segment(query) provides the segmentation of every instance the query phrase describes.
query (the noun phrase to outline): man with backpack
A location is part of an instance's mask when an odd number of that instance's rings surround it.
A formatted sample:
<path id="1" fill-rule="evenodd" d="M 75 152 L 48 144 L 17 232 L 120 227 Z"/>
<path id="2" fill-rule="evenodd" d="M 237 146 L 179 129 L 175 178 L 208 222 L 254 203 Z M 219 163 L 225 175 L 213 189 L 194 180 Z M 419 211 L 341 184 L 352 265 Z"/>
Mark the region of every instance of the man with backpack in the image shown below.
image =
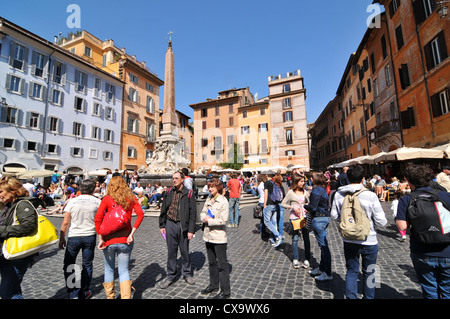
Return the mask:
<path id="1" fill-rule="evenodd" d="M 396 225 L 401 230 L 410 230 L 410 255 L 425 299 L 450 299 L 450 293 L 450 193 L 430 187 L 434 172 L 431 168 L 420 165 L 409 165 L 405 171 L 405 177 L 409 184 L 412 191 L 399 200 L 396 219 Z"/>
<path id="2" fill-rule="evenodd" d="M 346 289 L 345 294 L 348 299 L 357 299 L 358 286 L 357 281 L 359 273 L 360 257 L 362 260 L 362 269 L 364 281 L 363 295 L 365 299 L 374 299 L 375 295 L 375 278 L 374 274 L 376 267 L 376 263 L 378 252 L 378 246 L 377 235 L 374 225 L 381 227 L 385 226 L 387 222 L 385 215 L 378 198 L 374 193 L 368 190 L 363 187 L 364 174 L 364 170 L 360 165 L 350 166 L 347 172 L 347 176 L 350 184 L 339 187 L 335 195 L 332 205 L 330 215 L 335 220 L 340 219 L 340 230 L 343 236 L 344 246 L 344 254 L 346 262 Z"/>
<path id="3" fill-rule="evenodd" d="M 280 180 L 278 185 L 273 179 L 273 174 L 268 174 L 268 180 L 264 182 L 264 202 L 263 217 L 265 226 L 269 229 L 273 236 L 269 239 L 271 242 L 273 247 L 277 247 L 284 242 L 283 231 L 283 227 L 280 228 L 280 225 L 283 225 L 283 219 L 281 215 L 281 203 L 284 197 L 284 190 L 281 184 Z"/>

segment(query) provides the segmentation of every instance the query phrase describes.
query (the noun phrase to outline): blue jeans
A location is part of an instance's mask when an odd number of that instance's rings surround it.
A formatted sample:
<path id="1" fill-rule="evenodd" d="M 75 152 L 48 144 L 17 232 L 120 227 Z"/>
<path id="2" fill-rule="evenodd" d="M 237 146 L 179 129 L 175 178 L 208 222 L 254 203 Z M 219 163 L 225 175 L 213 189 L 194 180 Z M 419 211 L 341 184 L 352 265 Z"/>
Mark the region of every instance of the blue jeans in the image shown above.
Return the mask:
<path id="1" fill-rule="evenodd" d="M 440 257 L 433 257 L 425 256 L 420 258 L 412 253 L 410 255 L 420 284 L 422 289 L 423 298 L 428 299 L 450 299 L 450 258 Z"/>
<path id="2" fill-rule="evenodd" d="M 134 243 L 133 241 L 130 245 L 126 244 L 113 244 L 108 246 L 103 250 L 103 254 L 105 266 L 104 282 L 107 283 L 114 281 L 115 260 L 116 254 L 117 256 L 119 277 L 121 282 L 128 280 L 130 280 L 129 271 L 129 265 L 131 253 Z"/>
<path id="3" fill-rule="evenodd" d="M 277 205 L 266 205 L 266 206 L 263 210 L 264 223 L 266 226 L 271 232 L 274 238 L 274 239 L 280 236 L 280 234 L 278 230 L 277 211 Z"/>
<path id="4" fill-rule="evenodd" d="M 240 198 L 231 198 L 230 196 L 229 201 L 229 223 L 232 224 L 236 224 L 236 226 L 239 222 L 239 208 Z M 234 210 L 234 215 L 233 212 L 233 208 Z"/>
<path id="5" fill-rule="evenodd" d="M 330 219 L 329 217 L 314 217 L 312 220 L 312 225 L 314 234 L 316 238 L 321 251 L 321 258 L 319 266 L 319 270 L 326 273 L 329 276 L 331 276 L 331 255 L 330 250 L 328 246 L 327 229 Z"/>
<path id="6" fill-rule="evenodd" d="M 346 261 L 346 297 L 349 299 L 357 299 L 358 286 L 357 281 L 360 270 L 360 256 L 362 260 L 363 284 L 363 299 L 375 299 L 375 278 L 374 274 L 376 269 L 376 263 L 378 251 L 378 245 L 364 245 L 344 242 L 344 254 Z"/>
<path id="7" fill-rule="evenodd" d="M 306 227 L 301 228 L 303 229 L 295 230 L 294 232 L 294 236 L 292 237 L 292 241 L 293 259 L 295 260 L 299 260 L 298 246 L 298 242 L 300 238 L 300 232 L 302 233 L 303 241 L 304 241 L 305 255 L 305 260 L 310 260 L 311 258 L 310 245 L 309 232 L 306 228 Z"/>
<path id="8" fill-rule="evenodd" d="M 149 204 L 152 204 L 153 200 L 156 204 L 158 201 L 162 196 L 162 194 L 158 193 L 154 194 L 153 194 L 149 200 Z"/>
<path id="9" fill-rule="evenodd" d="M 284 227 L 284 208 L 280 206 L 282 205 L 280 203 L 276 204 L 277 208 L 277 212 L 278 212 L 277 216 L 278 226 L 278 231 L 281 236 L 283 235 Z"/>
<path id="10" fill-rule="evenodd" d="M 21 283 L 26 272 L 35 257 L 34 255 L 14 260 L 6 260 L 1 254 L 0 259 L 0 274 L 1 278 L 0 289 L 0 297 L 3 299 L 23 299 L 21 287 Z"/>
<path id="11" fill-rule="evenodd" d="M 66 249 L 63 262 L 64 266 L 64 273 L 67 290 L 69 294 L 74 291 L 78 291 L 78 297 L 83 298 L 85 292 L 89 290 L 93 271 L 93 262 L 96 245 L 96 235 L 92 235 L 90 236 L 82 236 L 68 237 Z M 79 282 L 75 281 L 76 276 L 74 276 L 76 268 L 74 268 L 77 256 L 80 250 L 82 251 L 82 260 L 81 281 Z"/>

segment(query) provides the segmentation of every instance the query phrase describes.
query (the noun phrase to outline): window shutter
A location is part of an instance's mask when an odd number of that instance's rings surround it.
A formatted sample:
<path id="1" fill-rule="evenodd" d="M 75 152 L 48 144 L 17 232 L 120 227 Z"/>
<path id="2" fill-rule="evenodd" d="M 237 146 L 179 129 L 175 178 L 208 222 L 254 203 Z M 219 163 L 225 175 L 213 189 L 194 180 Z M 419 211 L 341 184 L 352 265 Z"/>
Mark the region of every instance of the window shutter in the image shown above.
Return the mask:
<path id="1" fill-rule="evenodd" d="M 434 63 L 432 54 L 431 41 L 425 45 L 424 50 L 426 63 L 427 69 L 428 71 L 432 69 L 434 67 Z"/>
<path id="2" fill-rule="evenodd" d="M 11 74 L 7 74 L 6 76 L 6 80 L 5 87 L 8 92 L 10 90 L 11 78 Z"/>
<path id="3" fill-rule="evenodd" d="M 24 50 L 23 57 L 23 61 L 22 70 L 26 72 L 27 68 L 28 62 L 29 49 L 25 47 Z"/>
<path id="4" fill-rule="evenodd" d="M 22 93 L 22 96 L 25 92 L 25 83 L 26 85 L 25 79 L 20 79 L 19 86 L 19 91 L 21 95 Z"/>
<path id="5" fill-rule="evenodd" d="M 438 35 L 437 37 L 440 51 L 441 59 L 443 62 L 448 56 L 448 50 L 447 52 L 445 37 L 443 29 Z"/>
<path id="6" fill-rule="evenodd" d="M 35 75 L 36 68 L 36 64 L 37 52 L 35 51 L 32 52 L 31 69 L 31 74 L 34 75 Z"/>
<path id="7" fill-rule="evenodd" d="M 12 66 L 14 61 L 14 55 L 15 49 L 17 45 L 16 43 L 11 41 L 10 48 L 9 65 Z"/>
<path id="8" fill-rule="evenodd" d="M 434 118 L 440 116 L 441 114 L 440 97 L 439 98 L 440 93 L 437 93 L 430 97 L 432 108 L 432 113 Z"/>
<path id="9" fill-rule="evenodd" d="M 415 21 L 417 25 L 421 23 L 425 20 L 425 10 L 423 0 L 416 0 L 413 4 L 413 9 L 415 20 Z"/>

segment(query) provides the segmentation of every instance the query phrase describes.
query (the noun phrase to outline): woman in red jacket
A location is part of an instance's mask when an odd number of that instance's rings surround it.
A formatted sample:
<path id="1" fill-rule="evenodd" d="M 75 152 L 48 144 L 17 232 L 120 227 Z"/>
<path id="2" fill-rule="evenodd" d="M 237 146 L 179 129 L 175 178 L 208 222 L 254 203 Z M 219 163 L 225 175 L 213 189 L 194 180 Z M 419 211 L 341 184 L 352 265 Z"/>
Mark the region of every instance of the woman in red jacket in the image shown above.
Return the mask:
<path id="1" fill-rule="evenodd" d="M 122 207 L 129 215 L 130 223 L 124 228 L 107 236 L 103 236 L 99 234 L 99 241 L 98 248 L 103 251 L 105 266 L 104 282 L 103 284 L 108 299 L 115 299 L 114 282 L 115 259 L 117 254 L 121 299 L 131 299 L 131 282 L 129 274 L 129 263 L 134 240 L 133 236 L 135 232 L 144 218 L 144 214 L 137 199 L 121 176 L 112 177 L 107 187 L 105 196 L 102 200 L 97 212 L 95 219 L 95 226 L 98 234 L 105 214 L 113 208 L 116 204 Z M 131 216 L 133 211 L 137 214 L 137 218 L 132 227 L 131 223 Z"/>

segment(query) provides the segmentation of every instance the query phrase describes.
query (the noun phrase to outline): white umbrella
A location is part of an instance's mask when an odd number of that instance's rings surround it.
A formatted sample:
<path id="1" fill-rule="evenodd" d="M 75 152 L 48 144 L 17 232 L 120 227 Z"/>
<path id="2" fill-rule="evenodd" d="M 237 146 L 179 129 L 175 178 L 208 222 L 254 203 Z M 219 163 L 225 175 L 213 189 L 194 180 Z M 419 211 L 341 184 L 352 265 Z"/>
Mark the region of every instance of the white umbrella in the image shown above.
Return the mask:
<path id="1" fill-rule="evenodd" d="M 49 170 L 43 169 L 39 170 L 30 170 L 23 173 L 21 173 L 17 176 L 21 179 L 33 178 L 46 177 L 52 176 L 54 173 L 54 172 Z"/>
<path id="2" fill-rule="evenodd" d="M 429 158 L 440 159 L 444 157 L 443 151 L 441 150 L 426 149 L 422 148 L 416 148 L 404 147 L 397 150 L 396 149 L 395 155 L 397 160 L 407 160 L 421 158 Z"/>
<path id="3" fill-rule="evenodd" d="M 272 167 L 270 167 L 270 170 L 275 170 L 273 171 L 282 170 L 287 170 L 287 168 L 279 165 Z"/>
<path id="4" fill-rule="evenodd" d="M 243 172 L 253 172 L 256 170 L 253 168 L 244 168 L 239 171 Z"/>
<path id="5" fill-rule="evenodd" d="M 88 175 L 93 176 L 106 176 L 108 171 L 109 170 L 94 170 L 96 171 L 92 171 L 88 172 Z"/>
<path id="6" fill-rule="evenodd" d="M 292 166 L 291 165 L 290 169 L 303 168 L 309 168 L 307 166 L 299 164 L 296 165 Z"/>
<path id="7" fill-rule="evenodd" d="M 218 172 L 237 172 L 239 171 L 234 169 L 228 168 L 226 169 L 218 170 Z"/>

